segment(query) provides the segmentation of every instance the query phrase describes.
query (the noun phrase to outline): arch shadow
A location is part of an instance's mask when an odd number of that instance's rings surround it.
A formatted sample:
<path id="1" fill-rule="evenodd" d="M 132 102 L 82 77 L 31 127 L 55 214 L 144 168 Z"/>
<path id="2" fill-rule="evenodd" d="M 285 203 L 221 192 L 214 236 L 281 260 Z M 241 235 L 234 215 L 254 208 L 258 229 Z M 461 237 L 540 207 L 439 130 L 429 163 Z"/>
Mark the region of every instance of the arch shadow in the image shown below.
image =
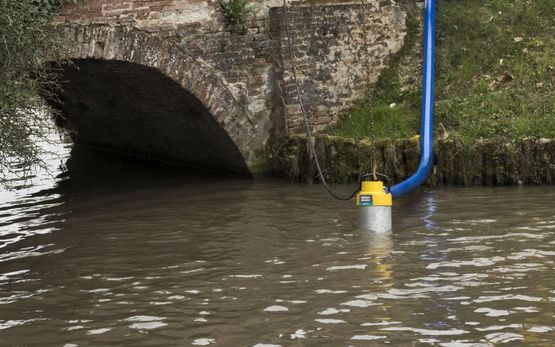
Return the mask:
<path id="1" fill-rule="evenodd" d="M 113 60 L 77 59 L 63 70 L 63 93 L 60 97 L 61 102 L 61 116 L 58 120 L 58 124 L 69 131 L 74 141 L 78 143 L 121 152 L 139 157 L 164 161 L 202 169 L 247 175 L 249 171 L 239 150 L 225 130 L 220 126 L 201 101 L 174 81 L 153 68 L 133 63 Z"/>
<path id="2" fill-rule="evenodd" d="M 102 25 L 80 26 L 63 27 L 64 32 L 75 44 L 72 56 L 73 64 L 64 67 L 62 73 L 63 89 L 58 97 L 62 103 L 52 103 L 62 112 L 57 124 L 69 130 L 74 142 L 145 158 L 157 160 L 203 169 L 250 176 L 250 168 L 257 165 L 259 148 L 255 125 L 246 106 L 236 98 L 218 72 L 200 59 L 194 58 L 172 43 L 159 36 L 128 27 L 113 27 Z"/>

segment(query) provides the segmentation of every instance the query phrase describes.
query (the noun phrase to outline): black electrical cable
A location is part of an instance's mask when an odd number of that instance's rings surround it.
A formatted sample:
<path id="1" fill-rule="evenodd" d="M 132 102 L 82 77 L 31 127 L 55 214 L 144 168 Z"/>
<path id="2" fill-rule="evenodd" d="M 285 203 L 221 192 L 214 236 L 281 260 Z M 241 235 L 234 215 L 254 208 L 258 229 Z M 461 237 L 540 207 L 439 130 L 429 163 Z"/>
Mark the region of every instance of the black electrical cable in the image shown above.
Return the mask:
<path id="1" fill-rule="evenodd" d="M 360 191 L 360 187 L 362 180 L 368 177 L 373 177 L 378 176 L 386 178 L 387 182 L 387 188 L 389 191 L 390 181 L 388 176 L 378 173 L 362 175 L 359 179 L 359 186 L 349 197 L 342 197 L 333 192 L 329 186 L 323 174 L 316 151 L 315 150 L 314 143 L 312 139 L 312 133 L 304 105 L 302 101 L 300 88 L 297 77 L 296 67 L 294 61 L 294 57 L 292 49 L 292 39 L 290 34 L 287 0 L 283 0 L 283 5 L 286 28 L 289 55 L 291 62 L 294 82 L 296 87 L 296 91 L 306 130 L 308 146 L 314 158 L 319 177 L 327 192 L 333 197 L 339 200 L 346 201 L 351 200 Z"/>
<path id="2" fill-rule="evenodd" d="M 292 49 L 292 41 L 289 28 L 289 20 L 288 15 L 287 0 L 283 0 L 284 15 L 285 19 L 288 47 L 292 68 L 294 83 L 295 83 L 298 100 L 303 117 L 307 135 L 307 140 L 309 148 L 314 158 L 320 180 L 329 194 L 339 200 L 346 201 L 351 200 L 360 190 L 359 186 L 349 197 L 342 197 L 333 192 L 326 181 L 321 168 L 312 138 L 310 127 L 304 106 L 301 97 L 300 87 L 298 82 L 296 68 L 294 61 L 294 57 Z"/>

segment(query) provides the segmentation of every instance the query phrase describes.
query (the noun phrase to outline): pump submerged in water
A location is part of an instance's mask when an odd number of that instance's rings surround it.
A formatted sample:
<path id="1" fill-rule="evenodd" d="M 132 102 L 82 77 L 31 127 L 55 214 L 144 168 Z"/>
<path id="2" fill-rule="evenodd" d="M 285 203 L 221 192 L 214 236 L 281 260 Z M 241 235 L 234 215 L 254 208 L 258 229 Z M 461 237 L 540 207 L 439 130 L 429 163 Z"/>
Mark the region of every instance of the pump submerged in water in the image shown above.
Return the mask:
<path id="1" fill-rule="evenodd" d="M 357 195 L 357 201 L 359 220 L 359 227 L 362 229 L 370 230 L 378 232 L 385 232 L 390 231 L 392 222 L 391 218 L 392 200 L 392 195 L 385 192 L 383 183 L 379 181 L 361 181 L 361 189 Z"/>
<path id="2" fill-rule="evenodd" d="M 424 50 L 423 77 L 423 88 L 420 143 L 420 163 L 416 172 L 406 180 L 393 186 L 388 190 L 383 187 L 383 182 L 361 182 L 361 190 L 357 197 L 357 202 L 359 217 L 359 228 L 379 232 L 386 232 L 391 230 L 391 202 L 389 207 L 382 205 L 382 194 L 386 196 L 391 200 L 404 196 L 418 187 L 425 181 L 431 170 L 433 163 L 433 122 L 434 88 L 435 36 L 435 0 L 426 0 L 425 9 Z M 380 202 L 374 198 L 367 198 L 377 196 Z"/>
<path id="3" fill-rule="evenodd" d="M 426 0 L 425 9 L 424 50 L 423 76 L 422 118 L 420 146 L 421 150 L 419 169 L 410 177 L 404 181 L 393 186 L 389 189 L 384 187 L 383 183 L 379 181 L 362 181 L 359 190 L 346 197 L 339 196 L 332 191 L 328 185 L 319 162 L 312 137 L 312 133 L 301 95 L 301 87 L 297 77 L 291 33 L 289 27 L 287 0 L 283 0 L 284 16 L 286 26 L 287 40 L 289 51 L 289 55 L 297 97 L 305 125 L 308 145 L 310 152 L 314 159 L 320 180 L 325 188 L 334 198 L 345 201 L 349 200 L 356 195 L 359 214 L 359 228 L 371 230 L 381 233 L 391 231 L 391 214 L 392 200 L 400 197 L 412 191 L 425 181 L 431 170 L 433 162 L 432 138 L 434 79 L 435 24 L 435 0 Z M 378 175 L 374 172 L 373 176 Z"/>

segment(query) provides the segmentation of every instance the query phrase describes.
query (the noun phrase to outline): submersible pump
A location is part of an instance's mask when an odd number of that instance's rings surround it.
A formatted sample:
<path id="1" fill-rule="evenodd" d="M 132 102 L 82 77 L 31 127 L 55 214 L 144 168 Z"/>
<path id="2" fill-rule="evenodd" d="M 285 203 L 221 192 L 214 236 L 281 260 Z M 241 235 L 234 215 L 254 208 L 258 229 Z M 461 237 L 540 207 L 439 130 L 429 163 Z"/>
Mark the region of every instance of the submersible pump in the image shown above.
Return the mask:
<path id="1" fill-rule="evenodd" d="M 389 232 L 392 228 L 392 195 L 385 192 L 383 182 L 379 181 L 361 181 L 361 191 L 357 194 L 358 218 L 358 222 L 359 228 L 379 232 Z"/>
<path id="2" fill-rule="evenodd" d="M 327 183 L 318 159 L 307 114 L 302 101 L 300 84 L 297 78 L 295 62 L 292 46 L 292 39 L 289 27 L 287 0 L 283 0 L 284 16 L 286 26 L 287 40 L 294 82 L 298 99 L 306 130 L 307 141 L 310 152 L 313 156 L 320 179 L 327 191 L 334 197 L 340 200 L 347 201 L 356 195 L 357 199 L 359 228 L 382 233 L 392 231 L 392 201 L 414 190 L 424 182 L 430 173 L 433 163 L 432 135 L 433 127 L 434 85 L 435 21 L 436 0 L 425 0 L 424 36 L 423 83 L 420 143 L 420 163 L 416 172 L 407 179 L 389 188 L 384 186 L 383 182 L 376 180 L 376 173 L 373 174 L 375 180 L 371 181 L 361 180 L 359 189 L 347 198 L 340 197 L 331 190 Z"/>
<path id="3" fill-rule="evenodd" d="M 418 169 L 412 176 L 388 189 L 379 181 L 362 181 L 360 191 L 357 196 L 358 216 L 359 228 L 379 232 L 389 232 L 392 228 L 392 218 L 391 214 L 392 200 L 400 197 L 412 191 L 425 182 L 432 168 L 433 162 L 433 123 L 434 89 L 435 37 L 435 0 L 426 0 L 425 4 L 423 82 L 420 145 L 420 161 Z"/>

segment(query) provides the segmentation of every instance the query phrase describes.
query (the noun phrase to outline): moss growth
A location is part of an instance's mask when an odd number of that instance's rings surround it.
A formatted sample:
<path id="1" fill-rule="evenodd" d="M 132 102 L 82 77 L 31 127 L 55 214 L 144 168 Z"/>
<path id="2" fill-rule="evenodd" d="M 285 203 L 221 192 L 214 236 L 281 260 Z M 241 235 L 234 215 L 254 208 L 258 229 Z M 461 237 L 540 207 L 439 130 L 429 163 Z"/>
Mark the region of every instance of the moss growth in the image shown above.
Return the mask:
<path id="1" fill-rule="evenodd" d="M 524 2 L 500 0 L 483 0 L 449 1 L 438 1 L 437 19 L 436 108 L 436 136 L 462 139 L 466 143 L 471 144 L 481 138 L 503 138 L 514 140 L 530 137 L 555 137 L 555 39 L 555 8 L 552 0 L 537 0 Z M 402 51 L 393 60 L 370 97 L 355 107 L 334 126 L 329 129 L 330 133 L 347 137 L 362 138 L 374 135 L 378 138 L 402 138 L 418 133 L 420 108 L 421 55 L 420 51 L 421 31 L 421 18 L 409 15 L 408 28 L 410 34 Z M 369 125 L 370 116 L 373 120 L 374 126 Z"/>
<path id="2" fill-rule="evenodd" d="M 477 141 L 469 146 L 460 139 L 438 139 L 434 145 L 435 166 L 428 180 L 428 184 L 479 185 L 488 185 L 495 186 L 519 184 L 555 184 L 555 139 L 525 139 L 518 141 L 511 141 L 502 138 Z M 314 138 L 316 150 L 327 182 L 340 183 L 355 182 L 360 174 L 370 172 L 371 165 L 370 152 L 371 148 L 376 148 L 378 165 L 381 173 L 388 175 L 395 183 L 407 178 L 418 166 L 419 149 L 417 138 L 403 139 L 381 139 L 372 144 L 366 139 L 356 141 L 351 138 L 325 135 L 318 135 Z M 279 167 L 280 173 L 295 181 L 312 181 L 318 178 L 318 174 L 313 161 L 308 154 L 306 136 L 290 136 L 278 145 L 274 163 Z"/>

